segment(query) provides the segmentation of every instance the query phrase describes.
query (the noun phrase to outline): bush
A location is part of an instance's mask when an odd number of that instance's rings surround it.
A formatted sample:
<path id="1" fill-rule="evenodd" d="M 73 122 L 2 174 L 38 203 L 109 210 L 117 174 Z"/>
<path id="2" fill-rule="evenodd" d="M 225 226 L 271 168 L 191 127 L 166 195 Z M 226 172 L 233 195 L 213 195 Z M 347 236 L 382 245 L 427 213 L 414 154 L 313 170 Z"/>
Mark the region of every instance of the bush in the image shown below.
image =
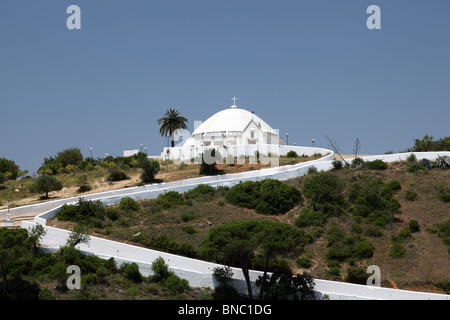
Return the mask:
<path id="1" fill-rule="evenodd" d="M 104 220 L 105 210 L 101 201 L 97 200 L 96 201 L 90 200 L 84 200 L 81 197 L 76 205 L 70 205 L 64 204 L 58 212 L 57 211 L 56 217 L 60 220 L 65 220 L 77 222 L 82 222 L 87 224 L 92 223 L 94 218 Z"/>
<path id="2" fill-rule="evenodd" d="M 307 174 L 310 175 L 317 173 L 318 171 L 316 166 L 312 166 L 308 168 L 308 170 Z"/>
<path id="3" fill-rule="evenodd" d="M 365 236 L 374 237 L 380 237 L 384 234 L 383 233 L 378 227 L 369 227 L 364 233 Z"/>
<path id="4" fill-rule="evenodd" d="M 347 206 L 343 193 L 346 182 L 334 174 L 327 172 L 321 172 L 311 176 L 307 176 L 304 182 L 302 189 L 303 193 L 314 211 L 321 211 L 325 217 L 336 216 L 340 216 L 344 211 Z"/>
<path id="5" fill-rule="evenodd" d="M 298 157 L 298 155 L 295 151 L 291 150 L 288 152 L 287 151 L 286 157 L 289 158 L 294 158 Z"/>
<path id="6" fill-rule="evenodd" d="M 295 262 L 298 267 L 309 268 L 312 266 L 312 260 L 310 258 L 306 257 L 301 257 L 297 259 L 296 258 Z"/>
<path id="7" fill-rule="evenodd" d="M 192 226 L 183 226 L 182 229 L 182 231 L 186 233 L 191 235 L 196 233 L 196 229 Z"/>
<path id="8" fill-rule="evenodd" d="M 216 193 L 216 189 L 214 187 L 207 185 L 201 184 L 196 187 L 187 191 L 183 196 L 187 199 L 198 199 L 206 201 L 210 200 L 214 197 Z"/>
<path id="9" fill-rule="evenodd" d="M 418 222 L 418 221 L 413 219 L 409 221 L 408 227 L 411 233 L 417 232 L 420 231 L 420 226 Z"/>
<path id="10" fill-rule="evenodd" d="M 366 219 L 366 222 L 371 222 L 377 224 L 375 225 L 383 226 L 387 223 L 393 222 L 394 218 L 394 214 L 400 212 L 400 203 L 393 197 L 391 192 L 385 192 L 389 189 L 384 189 L 383 182 L 381 179 L 373 178 L 369 176 L 364 176 L 362 180 L 355 183 L 350 187 L 349 200 L 353 205 L 351 210 L 354 217 L 359 216 Z"/>
<path id="11" fill-rule="evenodd" d="M 120 200 L 119 204 L 119 208 L 128 212 L 129 211 L 138 211 L 140 207 L 139 203 L 137 201 L 130 197 L 124 197 Z"/>
<path id="12" fill-rule="evenodd" d="M 82 185 L 82 187 L 81 185 L 77 191 L 78 193 L 82 193 L 87 192 L 91 190 L 91 187 L 86 185 Z"/>
<path id="13" fill-rule="evenodd" d="M 161 257 L 159 257 L 153 261 L 151 265 L 151 269 L 153 272 L 152 280 L 157 282 L 162 281 L 168 278 L 170 274 L 169 267 L 166 263 L 164 259 Z"/>
<path id="14" fill-rule="evenodd" d="M 417 160 L 416 155 L 415 157 L 414 153 L 411 153 L 407 158 L 406 160 L 409 162 L 416 162 Z"/>
<path id="15" fill-rule="evenodd" d="M 408 165 L 407 172 L 413 173 L 424 172 L 426 171 L 426 169 L 423 165 L 418 163 L 414 163 L 409 166 Z"/>
<path id="16" fill-rule="evenodd" d="M 182 293 L 189 288 L 189 283 L 186 279 L 182 279 L 176 275 L 175 274 L 171 274 L 163 281 L 163 285 L 169 289 L 173 294 L 178 293 Z"/>
<path id="17" fill-rule="evenodd" d="M 143 170 L 143 172 L 141 175 L 141 179 L 144 183 L 148 183 L 154 181 L 156 175 L 159 171 L 160 170 L 160 166 L 159 162 L 153 159 L 149 159 L 145 157 L 140 157 L 137 161 L 137 166 Z"/>
<path id="18" fill-rule="evenodd" d="M 343 165 L 342 161 L 338 160 L 333 160 L 332 162 L 332 166 L 333 166 L 332 170 L 339 170 L 343 169 L 344 165 Z"/>
<path id="19" fill-rule="evenodd" d="M 391 246 L 391 247 L 389 255 L 393 258 L 400 258 L 406 255 L 406 249 L 398 242 L 393 242 Z"/>
<path id="20" fill-rule="evenodd" d="M 385 162 L 379 159 L 377 159 L 375 160 L 366 162 L 366 165 L 369 170 L 386 170 L 388 166 Z"/>
<path id="21" fill-rule="evenodd" d="M 324 226 L 326 223 L 327 219 L 324 214 L 320 211 L 315 211 L 310 207 L 309 207 L 302 209 L 298 217 L 295 222 L 295 225 L 300 228 L 303 228 L 311 226 Z"/>
<path id="22" fill-rule="evenodd" d="M 391 180 L 383 186 L 383 191 L 392 193 L 392 194 L 399 190 L 401 190 L 401 185 L 399 181 L 397 180 Z"/>
<path id="23" fill-rule="evenodd" d="M 120 181 L 128 179 L 128 176 L 124 173 L 126 172 L 121 171 L 118 169 L 114 169 L 107 178 L 107 181 L 113 182 Z"/>
<path id="24" fill-rule="evenodd" d="M 359 284 L 364 285 L 367 283 L 367 279 L 369 276 L 363 268 L 359 267 L 352 267 L 348 269 L 347 274 L 347 280 L 351 283 Z"/>
<path id="25" fill-rule="evenodd" d="M 125 263 L 121 265 L 120 271 L 125 278 L 135 283 L 136 283 L 142 282 L 143 279 L 138 266 L 135 262 L 131 263 L 132 264 Z"/>
<path id="26" fill-rule="evenodd" d="M 407 190 L 406 192 L 405 199 L 409 201 L 416 201 L 418 199 L 418 195 L 417 193 L 413 191 Z"/>
<path id="27" fill-rule="evenodd" d="M 440 200 L 447 203 L 450 202 L 450 194 L 445 193 L 441 193 L 443 194 L 440 194 L 439 199 Z"/>
<path id="28" fill-rule="evenodd" d="M 181 194 L 175 191 L 169 191 L 159 195 L 158 196 L 156 200 L 159 205 L 161 205 L 162 208 L 167 209 L 173 206 L 180 205 L 184 203 L 184 200 Z"/>
<path id="29" fill-rule="evenodd" d="M 300 192 L 297 188 L 288 185 L 278 180 L 272 179 L 267 179 L 260 181 L 246 181 L 237 185 L 233 186 L 225 196 L 225 200 L 231 204 L 250 209 L 254 209 L 258 213 L 272 215 L 284 214 L 296 206 L 304 202 Z"/>
<path id="30" fill-rule="evenodd" d="M 352 160 L 351 165 L 352 168 L 364 168 L 366 167 L 366 163 L 363 159 L 359 158 L 356 158 Z"/>

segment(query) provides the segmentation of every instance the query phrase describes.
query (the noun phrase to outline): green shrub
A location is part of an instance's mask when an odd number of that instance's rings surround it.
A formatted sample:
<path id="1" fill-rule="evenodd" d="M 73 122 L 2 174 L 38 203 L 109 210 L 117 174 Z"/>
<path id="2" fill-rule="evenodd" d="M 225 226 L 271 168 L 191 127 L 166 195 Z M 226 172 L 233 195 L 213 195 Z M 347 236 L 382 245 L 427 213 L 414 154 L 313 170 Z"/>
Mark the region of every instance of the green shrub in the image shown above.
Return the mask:
<path id="1" fill-rule="evenodd" d="M 347 280 L 351 283 L 359 284 L 364 285 L 367 283 L 367 279 L 369 275 L 370 274 L 366 273 L 366 270 L 360 267 L 352 267 L 347 270 Z"/>
<path id="2" fill-rule="evenodd" d="M 406 160 L 409 162 L 415 162 L 417 161 L 417 157 L 413 154 L 415 153 L 411 153 L 407 158 Z"/>
<path id="3" fill-rule="evenodd" d="M 178 205 L 182 205 L 184 202 L 183 196 L 179 193 L 175 191 L 169 191 L 158 195 L 158 196 L 156 200 L 159 205 L 161 205 L 162 208 L 167 209 L 174 206 Z"/>
<path id="4" fill-rule="evenodd" d="M 173 294 L 178 293 L 182 293 L 188 289 L 189 287 L 189 283 L 186 279 L 182 279 L 175 274 L 171 274 L 163 281 L 163 285 L 170 290 Z"/>
<path id="5" fill-rule="evenodd" d="M 300 228 L 303 228 L 311 226 L 324 226 L 326 223 L 327 219 L 324 214 L 320 211 L 314 211 L 311 207 L 307 207 L 307 208 L 302 209 L 298 217 L 295 221 L 295 225 Z"/>
<path id="6" fill-rule="evenodd" d="M 366 162 L 366 165 L 369 170 L 386 170 L 388 166 L 385 162 L 379 159 L 377 159 L 375 160 Z"/>
<path id="7" fill-rule="evenodd" d="M 207 201 L 212 199 L 215 195 L 217 190 L 213 187 L 208 185 L 201 184 L 196 187 L 187 191 L 184 195 L 185 199 L 195 199 Z"/>
<path id="8" fill-rule="evenodd" d="M 169 267 L 165 261 L 162 257 L 159 257 L 153 261 L 151 265 L 151 269 L 153 273 L 152 280 L 157 282 L 162 281 L 168 278 L 170 274 Z"/>
<path id="9" fill-rule="evenodd" d="M 287 151 L 286 157 L 289 158 L 294 158 L 298 157 L 298 155 L 295 151 L 291 150 L 288 152 Z"/>
<path id="10" fill-rule="evenodd" d="M 229 192 L 225 194 L 225 200 L 231 204 L 250 209 L 254 209 L 258 213 L 272 215 L 284 214 L 296 206 L 304 202 L 300 192 L 297 188 L 288 185 L 278 180 L 272 179 L 267 179 L 260 181 L 246 181 L 232 187 Z"/>
<path id="11" fill-rule="evenodd" d="M 361 259 L 370 258 L 372 257 L 375 249 L 375 246 L 369 241 L 364 239 L 360 241 L 358 241 L 355 245 L 355 249 L 357 258 Z"/>
<path id="12" fill-rule="evenodd" d="M 386 223 L 390 223 L 394 221 L 394 214 L 399 213 L 400 211 L 400 204 L 397 199 L 395 199 L 390 191 L 386 192 L 384 188 L 382 180 L 377 178 L 373 178 L 369 176 L 364 176 L 361 180 L 353 184 L 350 189 L 349 196 L 349 200 L 353 205 L 351 210 L 354 217 L 358 216 L 365 218 L 366 222 L 373 223 L 379 226 L 383 227 Z"/>
<path id="13" fill-rule="evenodd" d="M 183 226 L 182 229 L 182 231 L 186 233 L 191 235 L 196 233 L 196 229 L 192 226 Z"/>
<path id="14" fill-rule="evenodd" d="M 355 234 L 360 234 L 362 233 L 362 229 L 361 225 L 357 223 L 353 223 L 351 227 L 351 232 Z"/>
<path id="15" fill-rule="evenodd" d="M 393 242 L 391 246 L 391 247 L 389 255 L 393 258 L 400 258 L 406 255 L 406 249 L 398 242 Z"/>
<path id="16" fill-rule="evenodd" d="M 57 212 L 56 217 L 61 220 L 65 220 L 77 222 L 82 222 L 88 224 L 92 223 L 94 218 L 102 220 L 104 219 L 105 209 L 101 201 L 97 200 L 85 200 L 80 198 L 76 205 L 63 205 L 59 211 Z"/>
<path id="17" fill-rule="evenodd" d="M 41 300 L 56 300 L 55 296 L 53 294 L 50 290 L 49 288 L 43 287 L 39 292 L 38 299 Z"/>
<path id="18" fill-rule="evenodd" d="M 411 233 L 417 232 L 420 231 L 420 226 L 418 222 L 418 221 L 413 219 L 409 221 L 408 227 Z"/>
<path id="19" fill-rule="evenodd" d="M 340 216 L 345 210 L 347 206 L 343 193 L 346 184 L 345 181 L 334 174 L 327 172 L 321 172 L 311 176 L 307 176 L 303 184 L 302 190 L 311 208 L 315 211 L 321 211 L 326 218 L 333 216 Z"/>
<path id="20" fill-rule="evenodd" d="M 149 159 L 146 157 L 139 157 L 137 161 L 137 167 L 141 168 L 143 172 L 142 173 L 140 177 L 141 179 L 144 183 L 148 183 L 154 181 L 156 175 L 159 171 L 160 170 L 160 166 L 159 162 L 153 159 Z"/>
<path id="21" fill-rule="evenodd" d="M 398 234 L 398 239 L 400 240 L 404 240 L 409 238 L 410 236 L 411 238 L 411 232 L 408 227 L 408 229 L 404 229 L 400 230 L 400 232 Z"/>
<path id="22" fill-rule="evenodd" d="M 312 260 L 310 258 L 306 257 L 300 257 L 294 261 L 298 267 L 306 268 L 310 268 L 312 265 Z"/>
<path id="23" fill-rule="evenodd" d="M 401 190 L 401 185 L 399 181 L 397 180 L 391 180 L 383 186 L 383 191 L 388 192 L 394 193 L 399 190 Z"/>
<path id="24" fill-rule="evenodd" d="M 120 215 L 119 214 L 116 209 L 111 208 L 107 208 L 105 211 L 105 214 L 110 220 L 115 221 L 119 218 Z"/>
<path id="25" fill-rule="evenodd" d="M 383 233 L 380 229 L 381 228 L 375 227 L 369 227 L 364 233 L 365 236 L 374 237 L 380 237 L 384 234 Z"/>
<path id="26" fill-rule="evenodd" d="M 446 294 L 449 294 L 450 292 L 450 281 L 448 279 L 444 279 L 438 283 L 437 286 L 443 290 Z"/>
<path id="27" fill-rule="evenodd" d="M 107 177 L 107 181 L 113 182 L 120 181 L 128 179 L 128 176 L 122 171 L 118 169 L 115 169 L 111 171 L 109 176 Z"/>
<path id="28" fill-rule="evenodd" d="M 140 206 L 138 202 L 132 198 L 130 197 L 124 197 L 120 200 L 119 204 L 119 208 L 128 212 L 129 211 L 138 211 L 140 208 Z"/>
<path id="29" fill-rule="evenodd" d="M 225 199 L 227 202 L 240 207 L 244 207 L 249 209 L 253 209 L 257 206 L 259 198 L 260 188 L 260 183 L 253 181 L 246 181 L 238 184 L 232 187 L 229 192 L 225 194 Z"/>
<path id="30" fill-rule="evenodd" d="M 356 158 L 352 160 L 351 165 L 352 168 L 365 168 L 367 166 L 365 161 L 361 158 Z"/>
<path id="31" fill-rule="evenodd" d="M 407 190 L 406 192 L 405 199 L 409 201 L 416 201 L 418 199 L 418 195 L 417 193 L 413 191 Z"/>
<path id="32" fill-rule="evenodd" d="M 332 168 L 333 166 L 332 170 L 339 170 L 343 169 L 344 166 L 342 161 L 338 160 L 333 160 L 332 163 Z"/>
<path id="33" fill-rule="evenodd" d="M 190 212 L 184 212 L 180 214 L 181 220 L 184 222 L 188 222 L 194 219 L 195 219 L 195 217 L 194 213 L 189 211 Z"/>
<path id="34" fill-rule="evenodd" d="M 133 262 L 133 263 L 130 264 L 126 263 L 122 264 L 120 268 L 120 271 L 125 278 L 135 283 L 143 282 L 143 278 L 139 270 L 139 268 L 137 264 Z"/>
<path id="35" fill-rule="evenodd" d="M 422 164 L 418 163 L 414 163 L 409 166 L 408 165 L 407 172 L 413 173 L 424 172 L 426 171 L 426 169 Z"/>
<path id="36" fill-rule="evenodd" d="M 440 194 L 439 199 L 440 200 L 447 203 L 450 202 L 450 194 L 445 193 L 441 193 L 443 194 Z"/>
<path id="37" fill-rule="evenodd" d="M 78 193 L 82 193 L 87 192 L 91 190 L 91 187 L 87 185 L 82 185 L 82 187 L 81 185 L 77 191 Z"/>
<path id="38" fill-rule="evenodd" d="M 308 168 L 307 174 L 310 175 L 317 173 L 318 171 L 316 166 L 312 166 Z"/>

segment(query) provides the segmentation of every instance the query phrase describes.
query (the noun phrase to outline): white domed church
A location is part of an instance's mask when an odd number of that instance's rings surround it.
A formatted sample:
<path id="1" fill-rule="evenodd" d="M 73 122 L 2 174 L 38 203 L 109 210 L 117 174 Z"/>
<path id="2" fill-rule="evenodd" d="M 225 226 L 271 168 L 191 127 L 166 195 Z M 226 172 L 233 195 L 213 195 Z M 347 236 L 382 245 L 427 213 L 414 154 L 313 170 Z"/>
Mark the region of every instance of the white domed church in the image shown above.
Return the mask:
<path id="1" fill-rule="evenodd" d="M 285 145 L 284 141 L 280 139 L 278 130 L 275 130 L 268 124 L 254 113 L 241 108 L 236 105 L 237 98 L 233 97 L 234 102 L 232 106 L 216 113 L 200 124 L 196 123 L 194 132 L 184 141 L 173 148 L 164 148 L 162 155 L 162 159 L 167 159 L 184 161 L 198 157 L 207 149 L 216 149 L 224 157 L 231 154 L 236 157 L 243 156 L 253 156 L 256 151 L 266 153 L 278 153 L 277 148 L 280 144 Z"/>

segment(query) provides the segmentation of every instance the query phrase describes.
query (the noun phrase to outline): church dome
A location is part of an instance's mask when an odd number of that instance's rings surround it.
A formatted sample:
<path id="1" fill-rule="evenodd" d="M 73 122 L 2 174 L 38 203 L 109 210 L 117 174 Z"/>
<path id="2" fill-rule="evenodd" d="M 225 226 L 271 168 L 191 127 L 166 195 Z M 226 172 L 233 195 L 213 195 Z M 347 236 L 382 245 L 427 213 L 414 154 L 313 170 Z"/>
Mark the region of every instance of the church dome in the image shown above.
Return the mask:
<path id="1" fill-rule="evenodd" d="M 192 135 L 192 136 L 203 135 L 212 135 L 220 133 L 231 134 L 244 131 L 253 122 L 264 133 L 269 133 L 277 136 L 277 132 L 273 129 L 264 121 L 259 117 L 253 113 L 233 105 L 231 108 L 220 111 L 213 115 L 196 128 Z"/>

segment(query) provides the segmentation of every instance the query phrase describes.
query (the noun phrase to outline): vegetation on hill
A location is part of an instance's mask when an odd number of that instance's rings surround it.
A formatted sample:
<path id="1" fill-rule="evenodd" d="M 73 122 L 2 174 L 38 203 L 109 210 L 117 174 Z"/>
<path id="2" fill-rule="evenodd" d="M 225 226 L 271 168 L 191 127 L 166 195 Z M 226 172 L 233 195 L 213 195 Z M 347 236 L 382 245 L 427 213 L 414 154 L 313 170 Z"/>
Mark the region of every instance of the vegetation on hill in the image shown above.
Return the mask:
<path id="1" fill-rule="evenodd" d="M 364 282 L 368 275 L 364 271 L 372 263 L 381 267 L 383 286 L 439 292 L 443 291 L 448 280 L 447 266 L 450 260 L 448 222 L 449 204 L 442 195 L 450 194 L 450 170 L 441 169 L 433 163 L 433 167 L 424 171 L 408 172 L 411 162 L 395 162 L 388 164 L 385 170 L 372 170 L 364 166 L 353 169 L 342 169 L 329 172 L 312 172 L 306 176 L 283 182 L 277 181 L 277 190 L 297 190 L 292 193 L 302 198 L 290 209 L 286 209 L 284 203 L 277 203 L 276 199 L 288 200 L 285 195 L 274 192 L 270 201 L 271 212 L 258 213 L 252 203 L 254 199 L 259 199 L 261 186 L 266 183 L 270 186 L 274 181 L 268 180 L 255 183 L 243 182 L 232 188 L 223 187 L 217 188 L 201 185 L 183 194 L 172 191 L 161 195 L 157 198 L 138 202 L 136 210 L 127 210 L 118 205 L 107 208 L 102 223 L 90 224 L 90 233 L 159 250 L 196 258 L 225 262 L 234 266 L 260 270 L 280 271 L 288 269 L 294 274 L 308 271 L 314 277 L 345 281 Z M 258 230 L 260 221 L 270 221 L 290 228 L 285 230 L 287 236 L 297 229 L 301 234 L 299 246 L 290 246 L 292 250 L 285 252 L 281 250 L 268 259 L 264 255 L 265 250 L 257 231 L 254 243 L 258 248 L 247 248 L 246 262 L 230 257 L 210 255 L 205 248 L 215 248 L 214 242 L 223 246 L 237 237 L 244 236 L 248 245 L 254 242 L 248 227 Z M 214 236 L 215 232 L 228 234 L 222 241 L 219 236 Z M 229 251 L 222 247 L 216 251 L 224 254 Z M 55 220 L 48 223 L 56 226 L 62 223 Z M 239 230 L 238 226 L 247 231 L 230 231 L 226 229 Z M 431 273 L 428 267 L 431 262 L 434 266 Z M 412 192 L 417 196 L 413 199 L 409 196 Z M 408 271 L 404 271 L 405 264 L 409 266 Z M 242 247 L 238 252 L 246 251 Z"/>
<path id="2" fill-rule="evenodd" d="M 165 261 L 161 257 L 152 262 L 151 268 L 155 275 L 143 276 L 140 272 L 137 263 L 124 263 L 118 266 L 114 259 L 102 259 L 94 255 L 85 255 L 72 245 L 67 244 L 63 246 L 55 253 L 49 253 L 39 250 L 31 250 L 39 241 L 40 234 L 34 230 L 28 233 L 26 229 L 12 229 L 0 228 L 0 269 L 2 277 L 0 284 L 0 300 L 85 300 L 114 299 L 118 300 L 129 299 L 194 299 L 198 300 L 205 299 L 209 300 L 213 299 L 213 291 L 208 289 L 194 289 L 190 287 L 188 281 L 179 277 L 169 269 Z M 71 274 L 67 272 L 70 265 L 78 266 L 80 270 L 80 289 L 70 289 L 66 284 Z"/>

